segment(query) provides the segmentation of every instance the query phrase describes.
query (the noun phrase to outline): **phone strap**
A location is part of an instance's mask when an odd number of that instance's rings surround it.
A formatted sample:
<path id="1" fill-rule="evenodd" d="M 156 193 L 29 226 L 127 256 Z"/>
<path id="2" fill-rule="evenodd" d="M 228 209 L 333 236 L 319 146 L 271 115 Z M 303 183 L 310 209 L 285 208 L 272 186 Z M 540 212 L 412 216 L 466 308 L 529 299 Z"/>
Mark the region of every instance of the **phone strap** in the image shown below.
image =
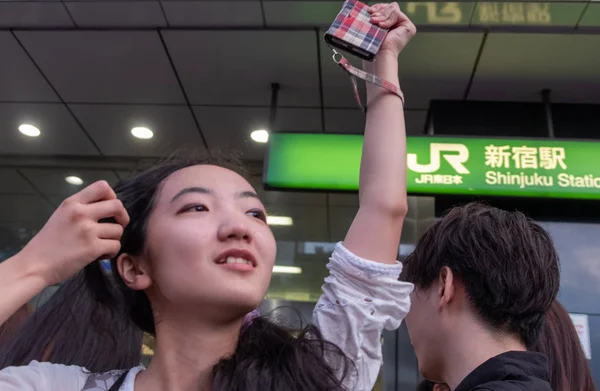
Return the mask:
<path id="1" fill-rule="evenodd" d="M 341 54 L 334 49 L 333 49 L 333 61 L 341 67 L 349 76 L 354 89 L 355 97 L 359 107 L 366 113 L 367 108 L 362 104 L 356 79 L 358 78 L 386 89 L 399 97 L 404 105 L 405 102 L 404 95 L 398 86 L 377 76 L 355 67 Z"/>

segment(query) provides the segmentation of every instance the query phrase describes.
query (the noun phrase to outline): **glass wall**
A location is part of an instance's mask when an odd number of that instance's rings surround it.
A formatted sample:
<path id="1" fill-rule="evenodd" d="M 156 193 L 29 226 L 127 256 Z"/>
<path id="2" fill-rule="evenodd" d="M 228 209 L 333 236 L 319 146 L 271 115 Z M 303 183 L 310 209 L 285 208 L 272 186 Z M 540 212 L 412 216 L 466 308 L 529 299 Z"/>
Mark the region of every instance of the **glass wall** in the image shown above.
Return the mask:
<path id="1" fill-rule="evenodd" d="M 591 353 L 590 365 L 596 385 L 600 385 L 600 299 L 600 244 L 600 224 L 586 224 L 551 222 L 542 222 L 543 227 L 548 230 L 552 236 L 561 258 L 561 285 L 559 295 L 559 300 L 570 313 L 583 314 L 587 315 L 589 326 Z"/>

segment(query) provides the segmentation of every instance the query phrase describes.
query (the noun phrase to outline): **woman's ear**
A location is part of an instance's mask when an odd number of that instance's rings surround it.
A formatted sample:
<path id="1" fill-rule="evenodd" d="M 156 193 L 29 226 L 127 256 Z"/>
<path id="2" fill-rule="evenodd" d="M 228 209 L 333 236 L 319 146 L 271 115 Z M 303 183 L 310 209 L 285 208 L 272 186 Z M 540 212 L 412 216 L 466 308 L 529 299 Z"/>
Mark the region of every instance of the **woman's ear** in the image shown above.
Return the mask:
<path id="1" fill-rule="evenodd" d="M 138 258 L 125 253 L 119 256 L 117 260 L 117 269 L 123 281 L 127 287 L 133 290 L 147 290 L 152 284 L 152 280 L 148 272 L 148 268 L 145 262 L 143 262 Z"/>

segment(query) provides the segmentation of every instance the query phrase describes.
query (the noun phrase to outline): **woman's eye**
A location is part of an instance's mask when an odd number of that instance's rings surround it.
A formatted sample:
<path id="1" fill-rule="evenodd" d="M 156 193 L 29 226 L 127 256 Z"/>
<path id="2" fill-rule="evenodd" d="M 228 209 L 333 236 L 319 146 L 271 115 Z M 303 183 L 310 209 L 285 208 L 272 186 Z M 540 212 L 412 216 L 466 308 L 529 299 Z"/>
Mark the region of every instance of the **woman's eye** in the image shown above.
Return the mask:
<path id="1" fill-rule="evenodd" d="M 193 205 L 189 205 L 183 208 L 182 212 L 203 212 L 208 211 L 208 208 L 206 206 L 199 204 L 195 204 Z"/>
<path id="2" fill-rule="evenodd" d="M 266 213 L 261 210 L 252 210 L 248 212 L 246 213 L 256 218 L 266 222 Z"/>

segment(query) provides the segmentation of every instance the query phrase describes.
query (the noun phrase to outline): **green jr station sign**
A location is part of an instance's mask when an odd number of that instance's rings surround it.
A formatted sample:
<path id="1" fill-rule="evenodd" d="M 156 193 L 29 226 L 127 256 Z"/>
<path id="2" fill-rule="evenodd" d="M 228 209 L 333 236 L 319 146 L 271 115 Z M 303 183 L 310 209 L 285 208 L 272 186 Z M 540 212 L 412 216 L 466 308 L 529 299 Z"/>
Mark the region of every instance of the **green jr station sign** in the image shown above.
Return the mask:
<path id="1" fill-rule="evenodd" d="M 521 139 L 501 139 L 434 137 L 409 137 L 407 143 L 407 166 L 408 192 L 415 194 L 441 194 L 589 199 L 600 199 L 600 143 L 581 141 Z M 363 135 L 349 135 L 274 133 L 271 138 L 264 177 L 265 185 L 273 189 L 319 190 L 326 191 L 358 191 L 359 169 L 363 139 Z"/>

